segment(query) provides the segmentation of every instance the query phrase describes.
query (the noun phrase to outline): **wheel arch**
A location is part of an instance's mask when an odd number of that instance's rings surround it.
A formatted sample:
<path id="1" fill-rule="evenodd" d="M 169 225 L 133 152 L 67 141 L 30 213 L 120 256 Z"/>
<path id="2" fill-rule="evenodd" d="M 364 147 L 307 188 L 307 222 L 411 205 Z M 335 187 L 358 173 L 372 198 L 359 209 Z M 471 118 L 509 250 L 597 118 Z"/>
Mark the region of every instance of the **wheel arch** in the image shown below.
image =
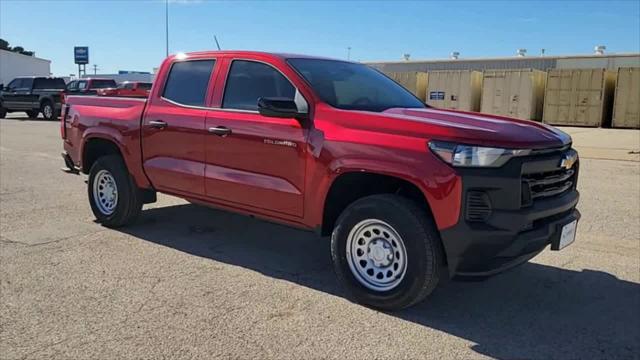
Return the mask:
<path id="1" fill-rule="evenodd" d="M 415 182 L 397 174 L 389 174 L 380 172 L 368 171 L 354 171 L 343 171 L 333 179 L 327 191 L 324 201 L 322 213 L 321 235 L 326 236 L 330 235 L 338 218 L 345 208 L 358 199 L 371 195 L 378 194 L 396 194 L 411 200 L 428 213 L 433 220 L 433 214 L 427 198 L 420 188 Z"/>
<path id="2" fill-rule="evenodd" d="M 83 173 L 88 174 L 92 165 L 93 165 L 98 158 L 109 155 L 117 155 L 124 159 L 123 152 L 117 142 L 110 138 L 98 136 L 93 136 L 85 139 L 83 143 L 81 161 L 81 168 Z"/>

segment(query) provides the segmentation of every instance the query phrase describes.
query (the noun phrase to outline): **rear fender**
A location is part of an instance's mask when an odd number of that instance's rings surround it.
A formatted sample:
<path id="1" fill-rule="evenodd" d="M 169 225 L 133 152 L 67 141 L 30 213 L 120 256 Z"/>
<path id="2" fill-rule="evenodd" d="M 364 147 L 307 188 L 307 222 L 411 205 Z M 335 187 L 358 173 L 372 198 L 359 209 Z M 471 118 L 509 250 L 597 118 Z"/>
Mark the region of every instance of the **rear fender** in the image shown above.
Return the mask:
<path id="1" fill-rule="evenodd" d="M 84 160 L 86 145 L 93 139 L 100 139 L 109 141 L 117 146 L 129 171 L 138 187 L 143 188 L 150 188 L 152 187 L 142 169 L 141 156 L 139 142 L 136 137 L 135 144 L 129 144 L 132 137 L 126 137 L 116 129 L 104 126 L 95 126 L 89 128 L 83 133 L 80 152 L 81 156 L 80 164 L 83 164 Z M 81 169 L 84 171 L 89 171 L 89 169 Z"/>

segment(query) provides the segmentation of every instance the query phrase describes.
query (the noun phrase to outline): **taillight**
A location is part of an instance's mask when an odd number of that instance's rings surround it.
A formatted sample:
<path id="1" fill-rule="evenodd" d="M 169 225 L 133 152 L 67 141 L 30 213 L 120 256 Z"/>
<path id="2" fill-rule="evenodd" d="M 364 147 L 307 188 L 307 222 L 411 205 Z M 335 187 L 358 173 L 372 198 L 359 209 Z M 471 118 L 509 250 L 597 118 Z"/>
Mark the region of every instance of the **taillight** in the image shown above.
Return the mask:
<path id="1" fill-rule="evenodd" d="M 66 131 L 66 121 L 70 109 L 70 105 L 65 103 L 64 102 L 62 107 L 61 114 L 60 126 L 61 135 L 62 139 L 66 139 L 67 136 Z"/>

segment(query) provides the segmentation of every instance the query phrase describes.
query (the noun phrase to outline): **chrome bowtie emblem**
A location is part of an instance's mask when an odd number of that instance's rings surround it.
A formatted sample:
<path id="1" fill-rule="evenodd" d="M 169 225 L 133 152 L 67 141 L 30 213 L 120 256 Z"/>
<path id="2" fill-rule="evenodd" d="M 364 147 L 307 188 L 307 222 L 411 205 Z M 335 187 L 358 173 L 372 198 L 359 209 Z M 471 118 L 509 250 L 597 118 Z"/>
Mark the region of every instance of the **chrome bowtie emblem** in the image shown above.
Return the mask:
<path id="1" fill-rule="evenodd" d="M 560 167 L 564 169 L 571 169 L 576 162 L 578 157 L 576 152 L 572 150 L 572 152 L 565 153 L 562 158 L 560 163 Z"/>

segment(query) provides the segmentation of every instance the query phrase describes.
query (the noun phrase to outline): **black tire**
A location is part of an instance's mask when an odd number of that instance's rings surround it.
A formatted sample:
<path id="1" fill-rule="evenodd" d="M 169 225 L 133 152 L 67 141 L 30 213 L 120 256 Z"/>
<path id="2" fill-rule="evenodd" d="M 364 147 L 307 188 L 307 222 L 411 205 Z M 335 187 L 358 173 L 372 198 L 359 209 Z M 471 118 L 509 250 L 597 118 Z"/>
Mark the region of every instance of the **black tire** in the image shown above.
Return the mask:
<path id="1" fill-rule="evenodd" d="M 32 119 L 34 119 L 38 117 L 39 111 L 33 110 L 29 111 L 26 111 L 27 116 Z"/>
<path id="2" fill-rule="evenodd" d="M 52 102 L 48 100 L 44 100 L 41 104 L 40 111 L 43 115 L 44 119 L 49 120 L 55 120 L 57 118 L 55 108 Z"/>
<path id="3" fill-rule="evenodd" d="M 396 195 L 382 194 L 365 197 L 354 202 L 345 209 L 337 221 L 331 237 L 331 249 L 334 268 L 339 281 L 351 299 L 359 303 L 382 310 L 397 310 L 411 306 L 425 299 L 436 287 L 445 271 L 444 253 L 438 232 L 430 215 L 411 200 Z M 406 250 L 406 271 L 401 281 L 394 287 L 386 291 L 373 290 L 363 285 L 351 269 L 347 257 L 347 238 L 352 230 L 365 219 L 378 219 L 391 226 L 401 238 Z"/>
<path id="4" fill-rule="evenodd" d="M 0 106 L 0 119 L 4 119 L 5 118 L 7 113 L 7 109 L 4 108 Z"/>
<path id="5" fill-rule="evenodd" d="M 120 156 L 116 155 L 110 155 L 99 158 L 93 165 L 90 170 L 88 184 L 88 196 L 92 211 L 98 222 L 107 227 L 114 228 L 132 224 L 140 214 L 143 204 L 143 196 L 142 192 L 136 185 L 129 173 L 124 162 Z M 117 192 L 117 197 L 114 208 L 111 213 L 105 213 L 97 203 L 99 201 L 94 194 L 94 183 L 98 180 L 97 175 L 102 171 L 106 171 L 115 181 Z"/>

